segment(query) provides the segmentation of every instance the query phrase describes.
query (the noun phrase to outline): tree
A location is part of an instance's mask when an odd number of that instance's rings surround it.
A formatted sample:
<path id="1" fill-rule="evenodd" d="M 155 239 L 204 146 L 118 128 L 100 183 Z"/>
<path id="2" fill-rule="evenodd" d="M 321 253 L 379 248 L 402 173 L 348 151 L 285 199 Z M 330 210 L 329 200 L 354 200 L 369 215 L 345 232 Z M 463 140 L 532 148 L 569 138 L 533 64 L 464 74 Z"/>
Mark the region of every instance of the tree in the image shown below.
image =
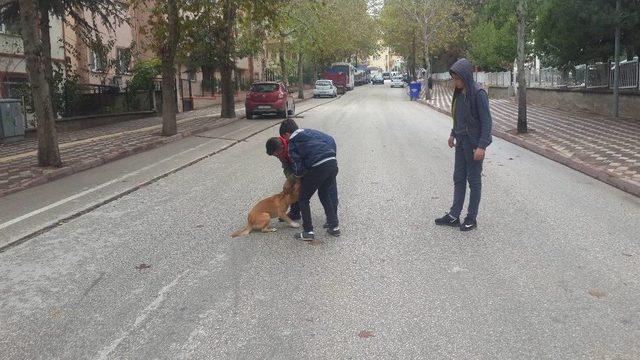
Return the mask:
<path id="1" fill-rule="evenodd" d="M 640 47 L 640 35 L 637 30 L 640 25 L 640 0 L 621 0 L 621 6 L 623 10 L 619 18 L 615 10 L 616 0 L 541 0 L 536 15 L 536 21 L 534 35 L 535 50 L 546 66 L 556 66 L 562 68 L 568 68 L 580 64 L 613 59 L 615 26 L 620 18 L 621 34 L 621 47 L 628 58 L 637 54 Z"/>
<path id="2" fill-rule="evenodd" d="M 468 53 L 469 58 L 473 60 L 475 64 L 489 71 L 499 71 L 511 69 L 513 62 L 517 55 L 517 51 L 516 0 L 488 0 L 480 11 L 476 22 L 473 26 L 469 36 Z"/>
<path id="3" fill-rule="evenodd" d="M 0 3 L 0 21 L 7 23 L 20 22 L 23 43 L 37 120 L 38 144 L 38 162 L 40 166 L 61 166 L 61 162 L 55 128 L 56 114 L 58 110 L 53 105 L 54 92 L 58 90 L 54 86 L 53 67 L 51 57 L 51 45 L 49 15 L 53 14 L 61 18 L 65 21 L 69 18 L 74 20 L 84 40 L 96 37 L 96 18 L 100 19 L 108 28 L 113 29 L 114 24 L 122 20 L 124 5 L 121 0 L 37 0 L 21 1 L 11 0 Z M 93 20 L 91 23 L 85 19 L 85 13 L 90 13 Z"/>
<path id="4" fill-rule="evenodd" d="M 35 0 L 19 0 L 21 32 L 24 45 L 24 53 L 32 91 L 34 107 L 37 120 L 38 148 L 38 164 L 41 166 L 61 166 L 62 164 L 60 157 L 55 126 L 51 95 L 48 82 L 45 75 L 45 65 L 43 62 L 43 47 L 40 32 L 37 26 L 37 19 L 39 19 L 39 14 Z"/>
<path id="5" fill-rule="evenodd" d="M 385 43 L 407 58 L 421 58 L 427 72 L 431 74 L 431 58 L 433 53 L 441 53 L 446 51 L 450 45 L 460 40 L 465 33 L 469 23 L 474 16 L 473 11 L 454 0 L 425 0 L 421 1 L 409 0 L 389 0 L 384 3 L 380 16 L 383 29 Z M 420 45 L 414 46 L 414 40 Z"/>

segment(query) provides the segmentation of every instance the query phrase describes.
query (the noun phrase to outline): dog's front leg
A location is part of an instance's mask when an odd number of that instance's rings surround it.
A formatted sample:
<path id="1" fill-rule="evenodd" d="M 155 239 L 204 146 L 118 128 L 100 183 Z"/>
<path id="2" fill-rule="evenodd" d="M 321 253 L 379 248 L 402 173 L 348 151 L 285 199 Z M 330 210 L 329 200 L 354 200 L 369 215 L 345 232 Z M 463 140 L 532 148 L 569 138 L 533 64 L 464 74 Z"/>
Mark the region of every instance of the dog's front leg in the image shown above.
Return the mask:
<path id="1" fill-rule="evenodd" d="M 282 211 L 281 212 L 278 216 L 278 217 L 286 222 L 290 227 L 295 228 L 299 228 L 300 226 L 300 224 L 296 222 L 295 222 L 290 218 L 286 212 Z"/>

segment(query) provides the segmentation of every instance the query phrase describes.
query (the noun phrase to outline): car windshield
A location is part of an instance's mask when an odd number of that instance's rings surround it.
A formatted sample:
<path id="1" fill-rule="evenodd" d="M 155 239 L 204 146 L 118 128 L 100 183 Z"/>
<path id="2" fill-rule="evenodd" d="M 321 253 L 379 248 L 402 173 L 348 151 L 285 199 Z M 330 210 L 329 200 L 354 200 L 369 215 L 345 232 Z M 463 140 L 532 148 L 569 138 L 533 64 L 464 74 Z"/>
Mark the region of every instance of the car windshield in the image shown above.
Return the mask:
<path id="1" fill-rule="evenodd" d="M 266 93 L 273 92 L 277 90 L 278 90 L 279 85 L 278 84 L 264 83 L 262 84 L 253 84 L 251 88 L 251 92 Z"/>
<path id="2" fill-rule="evenodd" d="M 316 86 L 330 86 L 331 84 L 331 82 L 329 81 L 317 81 L 316 84 Z"/>

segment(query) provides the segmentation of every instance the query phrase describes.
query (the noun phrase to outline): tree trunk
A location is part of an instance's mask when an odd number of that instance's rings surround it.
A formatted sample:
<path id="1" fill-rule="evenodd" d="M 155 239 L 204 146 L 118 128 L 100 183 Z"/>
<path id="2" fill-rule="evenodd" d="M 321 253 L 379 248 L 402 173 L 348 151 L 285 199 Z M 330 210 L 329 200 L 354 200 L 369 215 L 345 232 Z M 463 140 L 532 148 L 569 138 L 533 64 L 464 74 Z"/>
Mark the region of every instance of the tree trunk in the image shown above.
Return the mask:
<path id="1" fill-rule="evenodd" d="M 285 85 L 288 85 L 288 79 L 286 66 L 285 51 L 285 35 L 281 34 L 280 38 L 279 55 L 279 60 L 281 71 L 282 80 Z"/>
<path id="2" fill-rule="evenodd" d="M 40 29 L 42 44 L 42 60 L 44 68 L 44 74 L 50 88 L 50 94 L 52 101 L 52 106 L 54 119 L 56 118 L 59 110 L 56 102 L 54 101 L 55 97 L 55 91 L 53 79 L 53 66 L 51 56 L 51 42 L 50 33 L 49 4 L 45 1 L 39 1 L 40 25 Z"/>
<path id="3" fill-rule="evenodd" d="M 527 133 L 527 115 L 526 92 L 525 67 L 525 0 L 519 0 L 517 7 L 517 51 L 518 57 L 517 61 L 518 73 L 518 114 L 517 133 Z"/>
<path id="4" fill-rule="evenodd" d="M 410 65 L 409 71 L 411 75 L 412 80 L 415 81 L 417 80 L 416 71 L 416 51 L 417 53 L 416 44 L 416 36 L 414 32 L 412 40 L 412 49 L 410 62 L 409 67 Z"/>
<path id="5" fill-rule="evenodd" d="M 229 0 L 225 0 L 223 4 L 223 13 L 224 23 L 226 24 L 225 33 L 225 37 L 223 45 L 223 56 L 221 68 L 221 84 L 222 90 L 221 117 L 226 118 L 232 118 L 236 117 L 234 96 L 235 88 L 233 80 L 233 71 L 235 67 L 235 59 L 232 59 L 232 51 L 235 45 L 234 42 L 234 30 L 236 15 L 236 10 Z"/>
<path id="6" fill-rule="evenodd" d="M 298 55 L 298 88 L 299 86 L 298 93 L 298 99 L 304 99 L 304 82 L 303 55 L 301 51 Z"/>
<path id="7" fill-rule="evenodd" d="M 312 87 L 315 84 L 318 79 L 318 73 L 317 66 L 317 62 L 314 61 L 313 64 L 313 73 L 312 82 L 313 80 Z"/>
<path id="8" fill-rule="evenodd" d="M 254 80 L 254 73 L 255 69 L 254 64 L 254 60 L 253 56 L 250 56 L 248 59 L 249 72 L 250 72 L 249 76 L 249 80 L 250 84 L 253 84 Z"/>
<path id="9" fill-rule="evenodd" d="M 38 164 L 41 166 L 54 166 L 58 167 L 62 165 L 60 157 L 54 118 L 53 113 L 50 87 L 45 76 L 45 69 L 42 58 L 42 43 L 37 25 L 38 13 L 35 0 L 19 0 L 20 11 L 21 31 L 23 41 L 26 64 L 30 82 L 37 123 L 38 147 Z"/>
<path id="10" fill-rule="evenodd" d="M 167 6 L 168 38 L 162 50 L 162 62 L 161 66 L 162 80 L 162 90 L 163 112 L 162 116 L 163 120 L 162 133 L 163 136 L 171 136 L 177 133 L 176 113 L 177 111 L 175 83 L 176 82 L 175 69 L 175 63 L 176 49 L 178 41 L 178 9 L 176 0 L 167 0 Z"/>

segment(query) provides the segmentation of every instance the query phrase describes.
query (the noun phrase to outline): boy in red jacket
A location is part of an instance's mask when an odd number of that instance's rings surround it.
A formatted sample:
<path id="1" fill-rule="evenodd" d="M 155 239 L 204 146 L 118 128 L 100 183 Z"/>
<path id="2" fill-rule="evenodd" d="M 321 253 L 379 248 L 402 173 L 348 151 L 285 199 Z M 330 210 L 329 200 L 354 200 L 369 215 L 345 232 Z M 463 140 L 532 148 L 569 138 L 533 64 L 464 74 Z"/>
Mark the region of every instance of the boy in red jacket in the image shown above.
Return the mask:
<path id="1" fill-rule="evenodd" d="M 289 148 L 288 141 L 285 137 L 281 136 L 279 137 L 273 137 L 268 140 L 266 144 L 267 153 L 268 155 L 277 157 L 281 162 L 284 174 L 287 179 L 293 181 L 298 181 L 294 173 L 293 162 L 290 158 L 288 148 Z M 290 206 L 290 209 L 288 215 L 292 220 L 296 221 L 301 219 L 299 204 L 296 202 Z M 294 120 L 288 119 L 284 121 L 290 121 L 295 124 Z"/>

